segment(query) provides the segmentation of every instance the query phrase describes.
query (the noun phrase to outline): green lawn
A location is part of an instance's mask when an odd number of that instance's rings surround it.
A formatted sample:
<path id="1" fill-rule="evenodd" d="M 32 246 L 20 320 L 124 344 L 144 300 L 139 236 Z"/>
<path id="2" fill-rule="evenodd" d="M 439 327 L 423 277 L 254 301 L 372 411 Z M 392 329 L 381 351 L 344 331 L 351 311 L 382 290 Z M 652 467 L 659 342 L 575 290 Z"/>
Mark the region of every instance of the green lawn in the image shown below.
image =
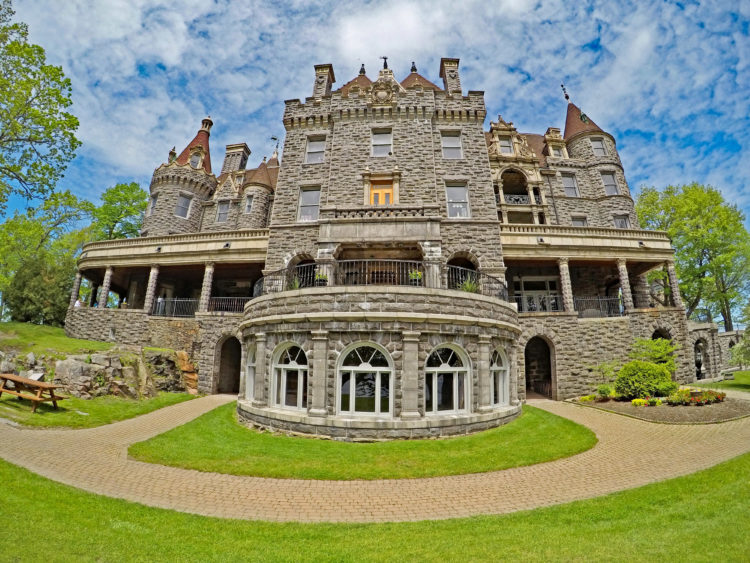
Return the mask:
<path id="1" fill-rule="evenodd" d="M 32 351 L 36 355 L 65 355 L 112 349 L 113 343 L 76 339 L 66 337 L 62 328 L 15 322 L 8 322 L 0 324 L 0 350 L 14 350 L 24 355 Z"/>
<path id="2" fill-rule="evenodd" d="M 482 472 L 538 463 L 572 455 L 591 448 L 597 442 L 593 432 L 568 420 L 525 405 L 522 417 L 504 426 L 469 436 L 438 440 L 422 440 L 367 443 L 351 443 L 280 435 L 246 428 L 236 421 L 236 404 L 232 403 L 218 408 L 188 423 L 147 441 L 130 446 L 129 455 L 143 461 L 206 471 L 267 477 L 313 479 L 368 479 L 425 477 Z"/>
<path id="3" fill-rule="evenodd" d="M 310 524 L 250 522 L 218 519 L 173 512 L 91 494 L 51 481 L 0 460 L 0 482 L 4 483 L 0 511 L 0 561 L 359 561 L 505 561 L 509 560 L 556 561 L 747 561 L 750 550 L 750 513 L 747 502 L 750 497 L 750 453 L 699 473 L 595 499 L 502 516 L 492 516 L 429 522 L 386 524 Z"/>
<path id="4" fill-rule="evenodd" d="M 706 387 L 713 389 L 730 389 L 739 391 L 750 392 L 750 371 L 740 371 L 734 373 L 735 380 L 727 380 L 719 382 L 701 383 L 695 383 L 689 385 L 693 386 Z"/>
<path id="5" fill-rule="evenodd" d="M 151 399 L 137 400 L 106 396 L 86 400 L 73 397 L 59 402 L 59 407 L 56 411 L 50 403 L 41 403 L 35 413 L 31 413 L 31 401 L 19 400 L 10 394 L 3 394 L 0 398 L 0 418 L 6 418 L 28 426 L 43 427 L 55 427 L 88 428 L 130 418 L 150 412 L 154 410 L 193 398 L 193 396 L 186 393 L 162 393 Z"/>

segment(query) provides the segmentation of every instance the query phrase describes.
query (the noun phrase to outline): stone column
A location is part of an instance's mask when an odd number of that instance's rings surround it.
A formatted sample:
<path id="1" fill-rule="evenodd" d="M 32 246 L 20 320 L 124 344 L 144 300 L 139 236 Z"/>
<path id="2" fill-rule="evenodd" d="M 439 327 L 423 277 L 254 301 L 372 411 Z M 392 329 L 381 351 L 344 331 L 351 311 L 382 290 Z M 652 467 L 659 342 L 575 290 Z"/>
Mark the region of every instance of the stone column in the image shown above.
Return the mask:
<path id="1" fill-rule="evenodd" d="M 509 362 L 509 387 L 510 393 L 509 400 L 510 404 L 514 406 L 519 404 L 518 393 L 518 386 L 519 374 L 517 352 L 517 347 L 511 341 L 508 349 L 510 353 Z"/>
<path id="2" fill-rule="evenodd" d="M 478 336 L 478 348 L 477 371 L 479 390 L 479 400 L 478 411 L 485 412 L 492 409 L 491 385 L 490 376 L 490 342 L 491 336 L 482 334 Z"/>
<path id="3" fill-rule="evenodd" d="M 144 311 L 148 314 L 152 313 L 151 312 L 154 301 L 158 278 L 159 272 L 159 265 L 152 265 L 150 271 L 144 304 Z"/>
<path id="4" fill-rule="evenodd" d="M 308 412 L 310 416 L 321 417 L 327 416 L 326 402 L 327 356 L 328 331 L 322 330 L 313 330 L 311 334 L 313 342 L 313 356 L 311 376 L 312 378 L 312 391 L 311 406 Z"/>
<path id="5" fill-rule="evenodd" d="M 93 307 L 97 302 L 97 298 L 96 298 L 99 285 L 95 283 L 92 283 L 91 289 L 91 293 L 89 297 L 89 301 L 88 303 L 89 307 Z"/>
<path id="6" fill-rule="evenodd" d="M 335 286 L 334 265 L 335 260 L 329 259 L 317 261 L 316 275 L 316 286 L 317 284 L 317 278 L 324 276 L 327 281 L 326 286 Z"/>
<path id="7" fill-rule="evenodd" d="M 204 312 L 208 311 L 208 307 L 211 294 L 212 284 L 214 269 L 214 263 L 208 262 L 205 266 L 204 275 L 199 304 L 199 312 Z"/>
<path id="8" fill-rule="evenodd" d="M 75 303 L 78 299 L 80 290 L 80 286 L 82 281 L 82 276 L 80 272 L 76 272 L 76 274 L 72 290 L 71 291 L 71 295 L 70 299 L 69 308 L 74 307 Z"/>
<path id="9" fill-rule="evenodd" d="M 113 271 L 113 266 L 108 266 L 106 270 L 98 301 L 98 307 L 102 308 L 106 307 L 110 288 Z"/>
<path id="10" fill-rule="evenodd" d="M 634 309 L 634 305 L 630 285 L 626 262 L 625 258 L 618 258 L 617 263 L 618 271 L 624 307 L 626 315 Z"/>
<path id="11" fill-rule="evenodd" d="M 255 371 L 254 394 L 253 406 L 261 407 L 266 406 L 267 402 L 265 395 L 266 358 L 266 343 L 267 335 L 264 333 L 255 333 L 255 340 L 256 345 L 255 354 Z"/>
<path id="12" fill-rule="evenodd" d="M 419 356 L 419 344 L 420 332 L 412 331 L 402 331 L 403 352 L 402 361 L 401 386 L 402 396 L 400 417 L 403 419 L 413 419 L 420 418 L 418 396 Z"/>
<path id="13" fill-rule="evenodd" d="M 672 300 L 675 307 L 684 308 L 684 307 L 679 288 L 678 279 L 676 273 L 674 261 L 667 261 L 666 266 L 669 284 L 672 296 Z"/>
<path id="14" fill-rule="evenodd" d="M 569 267 L 569 258 L 559 258 L 558 261 L 559 272 L 563 299 L 563 309 L 567 312 L 573 312 L 575 309 Z"/>
<path id="15" fill-rule="evenodd" d="M 435 260 L 423 261 L 424 267 L 424 286 L 430 288 L 441 288 L 441 272 L 440 261 Z"/>

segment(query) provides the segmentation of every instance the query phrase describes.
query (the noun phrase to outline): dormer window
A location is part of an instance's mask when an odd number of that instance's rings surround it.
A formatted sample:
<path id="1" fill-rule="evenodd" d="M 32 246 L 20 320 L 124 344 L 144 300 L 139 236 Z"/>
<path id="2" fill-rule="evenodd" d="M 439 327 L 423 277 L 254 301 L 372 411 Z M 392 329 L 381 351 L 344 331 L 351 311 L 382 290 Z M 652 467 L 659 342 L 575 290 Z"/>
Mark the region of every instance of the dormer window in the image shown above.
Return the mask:
<path id="1" fill-rule="evenodd" d="M 603 139 L 599 138 L 591 139 L 591 143 L 594 155 L 598 157 L 604 156 L 608 155 L 606 149 Z"/>
<path id="2" fill-rule="evenodd" d="M 552 147 L 551 152 L 551 153 L 553 157 L 562 158 L 564 157 L 562 148 L 558 147 Z"/>
<path id="3" fill-rule="evenodd" d="M 192 168 L 198 168 L 201 162 L 201 157 L 200 153 L 193 153 L 190 158 L 189 163 Z"/>
<path id="4" fill-rule="evenodd" d="M 510 137 L 499 137 L 498 140 L 499 149 L 501 154 L 507 154 L 511 155 L 514 153 L 513 148 L 512 141 Z"/>

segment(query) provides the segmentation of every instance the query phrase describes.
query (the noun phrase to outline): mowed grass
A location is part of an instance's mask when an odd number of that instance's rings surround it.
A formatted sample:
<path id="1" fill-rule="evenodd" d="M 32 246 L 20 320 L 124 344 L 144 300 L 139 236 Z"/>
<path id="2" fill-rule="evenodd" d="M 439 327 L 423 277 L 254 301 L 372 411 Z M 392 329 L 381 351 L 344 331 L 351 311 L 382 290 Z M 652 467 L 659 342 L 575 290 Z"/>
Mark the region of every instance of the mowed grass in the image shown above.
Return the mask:
<path id="1" fill-rule="evenodd" d="M 137 460 L 211 472 L 281 478 L 318 479 L 335 479 L 339 480 L 411 478 L 483 472 L 538 463 L 572 455 L 591 448 L 597 441 L 592 431 L 571 421 L 526 405 L 520 418 L 504 426 L 469 436 L 437 440 L 409 440 L 369 443 L 351 443 L 309 438 L 293 437 L 250 429 L 239 424 L 236 419 L 236 402 L 220 407 L 190 422 L 147 441 L 132 445 L 128 453 Z"/>
<path id="2" fill-rule="evenodd" d="M 73 397 L 58 402 L 58 410 L 54 409 L 51 403 L 41 403 L 35 413 L 31 413 L 31 402 L 27 400 L 19 400 L 14 396 L 4 393 L 0 398 L 0 418 L 8 419 L 27 426 L 46 427 L 88 428 L 102 425 L 148 413 L 157 409 L 191 399 L 193 396 L 186 393 L 161 393 L 154 398 L 139 400 L 105 396 L 86 400 Z"/>
<path id="3" fill-rule="evenodd" d="M 727 380 L 719 382 L 699 383 L 691 383 L 690 386 L 704 387 L 714 389 L 728 389 L 747 392 L 750 392 L 750 370 L 748 371 L 740 371 L 734 373 L 734 380 Z"/>
<path id="4" fill-rule="evenodd" d="M 512 560 L 535 561 L 747 561 L 750 550 L 748 499 L 750 495 L 750 453 L 698 473 L 603 497 L 514 514 L 450 520 L 383 524 L 319 524 L 273 523 L 218 519 L 174 512 L 91 494 L 51 481 L 0 460 L 0 480 L 3 484 L 0 536 L 2 561 L 149 561 L 503 561 Z M 35 530 L 39 540 L 30 541 L 29 530 Z"/>
<path id="5" fill-rule="evenodd" d="M 113 347 L 113 343 L 70 338 L 66 336 L 62 328 L 15 322 L 0 323 L 0 350 L 13 350 L 25 355 L 32 351 L 35 355 L 65 355 L 107 350 Z"/>

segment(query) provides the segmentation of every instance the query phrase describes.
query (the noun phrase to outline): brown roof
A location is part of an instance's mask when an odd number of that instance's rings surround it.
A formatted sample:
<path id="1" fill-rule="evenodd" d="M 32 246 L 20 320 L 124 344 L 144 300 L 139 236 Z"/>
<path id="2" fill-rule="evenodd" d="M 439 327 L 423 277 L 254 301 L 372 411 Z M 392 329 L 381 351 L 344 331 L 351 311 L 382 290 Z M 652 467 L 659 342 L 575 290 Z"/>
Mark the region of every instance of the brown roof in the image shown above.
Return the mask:
<path id="1" fill-rule="evenodd" d="M 437 86 L 416 72 L 411 72 L 401 83 L 401 87 L 408 88 L 417 86 L 421 86 L 426 89 L 432 89 L 436 91 L 440 91 L 442 89 Z"/>
<path id="2" fill-rule="evenodd" d="M 192 149 L 199 146 L 203 148 L 204 158 L 203 157 L 202 167 L 207 173 L 211 174 L 211 165 L 209 145 L 209 131 L 202 129 L 200 129 L 194 138 L 180 154 L 175 161 L 181 165 L 188 164 L 192 150 Z"/>
<path id="3" fill-rule="evenodd" d="M 493 141 L 493 136 L 491 132 L 485 131 L 484 134 L 487 147 L 490 147 Z"/>
<path id="4" fill-rule="evenodd" d="M 356 85 L 362 90 L 368 88 L 373 82 L 364 74 L 360 74 L 345 84 L 337 91 L 344 95 L 348 95 L 349 91 L 352 86 Z"/>
<path id="5" fill-rule="evenodd" d="M 256 169 L 248 170 L 245 176 L 245 184 L 249 184 L 251 183 L 263 185 L 271 188 L 275 188 L 277 181 L 279 172 L 278 161 L 276 166 L 270 166 L 270 164 L 274 159 L 268 163 L 264 160 Z"/>
<path id="6" fill-rule="evenodd" d="M 565 126 L 564 139 L 567 140 L 581 133 L 588 132 L 604 132 L 600 128 L 573 103 L 569 102 L 567 109 L 566 123 Z"/>
<path id="7" fill-rule="evenodd" d="M 521 133 L 522 136 L 526 138 L 529 148 L 534 152 L 538 159 L 541 166 L 546 166 L 545 143 L 546 145 L 545 139 L 543 135 L 527 133 Z"/>

